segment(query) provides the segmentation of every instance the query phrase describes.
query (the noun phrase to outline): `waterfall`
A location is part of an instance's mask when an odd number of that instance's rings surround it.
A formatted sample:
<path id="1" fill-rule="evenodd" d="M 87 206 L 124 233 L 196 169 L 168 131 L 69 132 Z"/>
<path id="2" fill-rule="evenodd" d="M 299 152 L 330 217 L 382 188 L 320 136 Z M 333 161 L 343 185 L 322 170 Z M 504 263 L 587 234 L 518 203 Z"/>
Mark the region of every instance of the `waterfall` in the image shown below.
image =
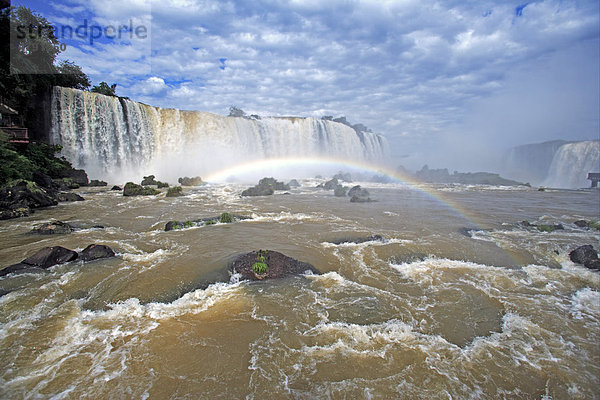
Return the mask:
<path id="1" fill-rule="evenodd" d="M 383 137 L 372 132 L 358 131 L 344 124 L 316 118 L 284 117 L 243 118 L 239 117 L 227 117 L 205 112 L 158 108 L 129 100 L 68 88 L 54 87 L 51 105 L 52 132 L 51 141 L 62 146 L 62 155 L 76 167 L 85 169 L 91 177 L 119 180 L 128 179 L 138 179 L 143 174 L 155 173 L 166 179 L 172 179 L 184 175 L 201 175 L 245 161 L 269 158 L 302 157 L 323 157 L 356 161 L 380 161 L 387 158 L 387 143 Z"/>
<path id="2" fill-rule="evenodd" d="M 586 179 L 589 172 L 600 172 L 600 141 L 585 141 L 583 142 L 569 143 L 560 147 L 554 156 L 548 172 L 548 176 L 544 182 L 544 185 L 549 187 L 570 188 L 575 188 L 590 187 L 590 181 Z"/>

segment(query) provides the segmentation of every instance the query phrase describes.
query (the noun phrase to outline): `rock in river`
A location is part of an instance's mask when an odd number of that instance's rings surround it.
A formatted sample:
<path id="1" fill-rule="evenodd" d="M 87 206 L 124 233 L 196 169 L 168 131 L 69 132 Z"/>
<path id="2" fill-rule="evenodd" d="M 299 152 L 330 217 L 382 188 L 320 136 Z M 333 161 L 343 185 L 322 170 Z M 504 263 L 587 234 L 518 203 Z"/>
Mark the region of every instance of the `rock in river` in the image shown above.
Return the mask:
<path id="1" fill-rule="evenodd" d="M 244 254 L 237 257 L 231 264 L 229 269 L 233 274 L 240 273 L 243 280 L 256 280 L 273 279 L 296 275 L 300 275 L 308 272 L 316 274 L 321 274 L 315 267 L 308 263 L 297 260 L 275 251 L 269 250 L 260 250 Z M 261 260 L 261 256 L 267 268 L 265 273 L 261 275 L 257 274 L 253 271 L 253 265 Z"/>

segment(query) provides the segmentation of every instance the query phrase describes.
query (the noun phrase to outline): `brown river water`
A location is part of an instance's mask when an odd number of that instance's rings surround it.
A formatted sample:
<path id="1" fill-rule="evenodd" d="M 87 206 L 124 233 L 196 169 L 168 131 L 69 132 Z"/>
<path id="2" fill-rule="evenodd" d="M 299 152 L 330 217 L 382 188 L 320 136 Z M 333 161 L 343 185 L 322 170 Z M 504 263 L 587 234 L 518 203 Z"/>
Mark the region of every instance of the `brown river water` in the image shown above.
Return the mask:
<path id="1" fill-rule="evenodd" d="M 118 254 L 114 259 L 58 265 L 45 272 L 0 277 L 0 289 L 11 291 L 0 299 L 0 399 L 147 399 L 185 398 L 268 399 L 374 399 L 387 398 L 426 399 L 600 399 L 600 275 L 569 261 L 568 252 L 581 244 L 600 244 L 600 232 L 576 228 L 574 220 L 599 218 L 600 192 L 518 189 L 477 186 L 430 186 L 427 190 L 440 192 L 453 208 L 422 191 L 396 184 L 365 184 L 378 202 L 357 204 L 333 196 L 332 192 L 313 189 L 318 180 L 303 180 L 303 187 L 268 197 L 240 198 L 245 185 L 221 184 L 186 189 L 184 198 L 166 198 L 162 195 L 128 198 L 100 187 L 76 190 L 88 200 L 45 209 L 23 219 L 0 221 L 0 266 L 14 264 L 45 246 L 59 245 L 79 251 L 91 243 L 110 245 Z M 310 263 L 323 273 L 255 283 L 241 281 L 227 272 L 227 264 L 237 254 L 268 248 Z M 253 220 L 164 232 L 165 222 L 215 216 L 225 211 L 252 216 Z M 28 233 L 33 225 L 57 219 L 83 228 L 69 235 L 37 236 Z M 521 219 L 537 223 L 562 223 L 566 229 L 546 234 L 519 226 Z M 339 239 L 373 235 L 384 235 L 385 241 L 332 244 Z M 469 210 L 467 218 L 455 209 Z"/>

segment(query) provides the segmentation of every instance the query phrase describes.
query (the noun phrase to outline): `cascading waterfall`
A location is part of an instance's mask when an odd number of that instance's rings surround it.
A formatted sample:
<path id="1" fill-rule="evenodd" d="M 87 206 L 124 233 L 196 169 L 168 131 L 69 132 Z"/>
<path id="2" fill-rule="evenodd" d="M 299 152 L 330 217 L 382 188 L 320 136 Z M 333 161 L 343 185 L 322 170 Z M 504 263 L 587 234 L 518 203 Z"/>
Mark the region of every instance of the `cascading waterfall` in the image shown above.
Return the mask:
<path id="1" fill-rule="evenodd" d="M 171 179 L 183 175 L 203 174 L 244 161 L 268 158 L 295 157 L 327 157 L 358 161 L 380 161 L 387 158 L 387 143 L 382 136 L 369 132 L 361 132 L 341 123 L 315 118 L 274 117 L 252 118 L 226 117 L 206 112 L 158 108 L 128 100 L 69 88 L 55 87 L 53 91 L 51 110 L 53 143 L 63 145 L 62 154 L 77 168 L 83 168 L 93 177 L 112 179 L 139 178 L 142 174 L 157 173 L 164 179 Z"/>
<path id="2" fill-rule="evenodd" d="M 585 141 L 583 142 L 569 143 L 560 147 L 554 156 L 548 172 L 548 176 L 544 182 L 544 186 L 564 188 L 575 188 L 590 187 L 590 181 L 586 179 L 589 172 L 600 172 L 600 141 Z"/>

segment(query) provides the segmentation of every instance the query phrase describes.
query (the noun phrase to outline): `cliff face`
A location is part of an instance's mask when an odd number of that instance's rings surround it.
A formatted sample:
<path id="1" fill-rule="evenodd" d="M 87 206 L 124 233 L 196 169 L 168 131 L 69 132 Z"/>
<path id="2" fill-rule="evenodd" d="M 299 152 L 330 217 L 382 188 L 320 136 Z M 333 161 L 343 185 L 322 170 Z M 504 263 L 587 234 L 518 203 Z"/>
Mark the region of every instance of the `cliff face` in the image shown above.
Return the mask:
<path id="1" fill-rule="evenodd" d="M 519 146 L 511 148 L 504 156 L 504 167 L 503 174 L 508 177 L 530 183 L 534 185 L 540 185 L 547 177 L 550 166 L 555 155 L 559 148 L 569 142 L 562 140 L 555 140 L 546 142 Z"/>
<path id="2" fill-rule="evenodd" d="M 557 140 L 535 144 L 531 144 L 515 147 L 509 150 L 504 157 L 504 174 L 512 178 L 538 185 L 561 188 L 575 188 L 590 187 L 586 177 L 589 172 L 598 172 L 600 168 L 600 141 L 569 142 L 561 140 Z"/>

